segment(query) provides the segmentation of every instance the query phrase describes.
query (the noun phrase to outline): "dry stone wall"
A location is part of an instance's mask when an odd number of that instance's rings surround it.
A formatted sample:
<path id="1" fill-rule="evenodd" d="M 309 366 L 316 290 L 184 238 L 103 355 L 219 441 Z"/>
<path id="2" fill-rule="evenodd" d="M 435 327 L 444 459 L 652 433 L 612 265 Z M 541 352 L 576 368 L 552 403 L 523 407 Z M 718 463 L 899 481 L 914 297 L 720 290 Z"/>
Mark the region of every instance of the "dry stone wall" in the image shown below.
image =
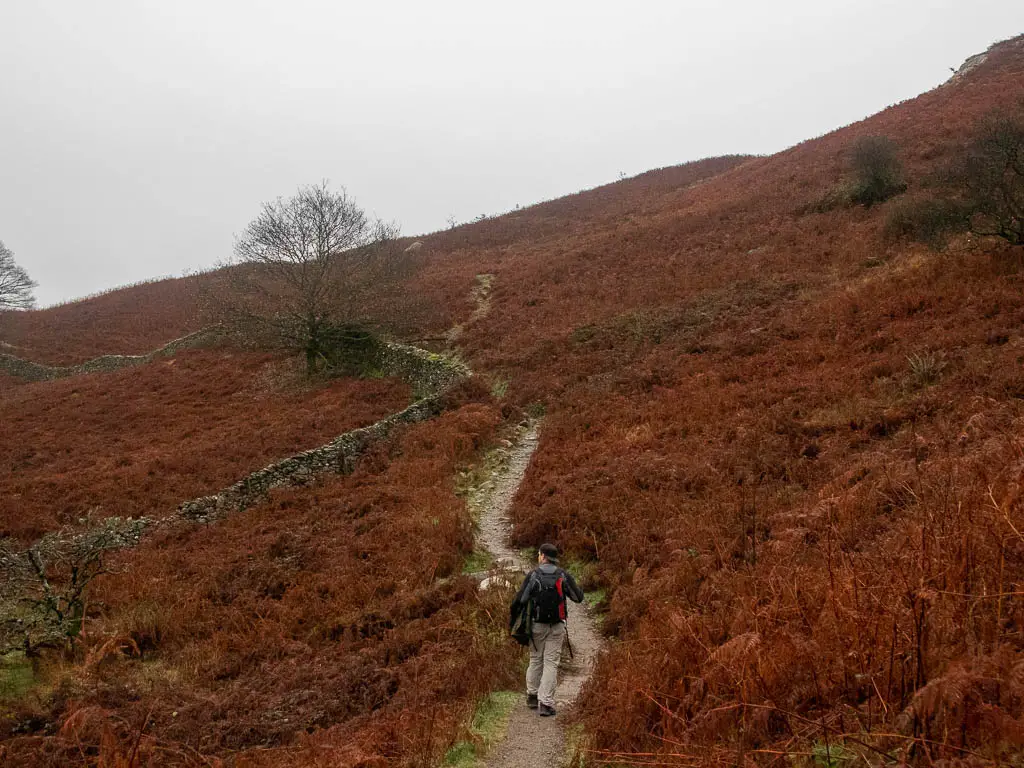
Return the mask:
<path id="1" fill-rule="evenodd" d="M 472 373 L 461 362 L 411 346 L 385 342 L 375 345 L 373 368 L 383 375 L 402 378 L 411 384 L 418 400 L 408 407 L 369 426 L 345 433 L 326 444 L 281 460 L 251 474 L 218 493 L 182 503 L 173 514 L 160 518 L 109 518 L 102 523 L 103 549 L 117 549 L 135 547 L 145 534 L 161 528 L 198 522 L 212 522 L 228 514 L 241 511 L 261 501 L 272 488 L 306 483 L 325 473 L 349 473 L 371 444 L 386 437 L 399 425 L 420 422 L 438 415 L 445 408 L 446 392 Z M 185 348 L 200 346 L 224 336 L 221 327 L 214 327 L 180 338 L 147 355 L 133 356 L 110 355 L 100 357 L 77 366 L 58 367 L 42 365 L 8 355 L 0 355 L 0 371 L 31 381 L 42 381 L 137 366 Z M 25 566 L 34 562 L 32 554 L 44 542 L 63 551 L 73 552 L 86 551 L 96 540 L 96 530 L 80 530 L 54 532 L 23 552 L 11 539 L 0 539 L 0 615 L 12 605 L 19 606 L 25 589 L 24 578 Z M 62 638 L 66 629 L 50 617 L 41 629 Z"/>
<path id="2" fill-rule="evenodd" d="M 59 379 L 79 375 L 108 372 L 142 365 L 162 357 L 172 356 L 180 350 L 204 346 L 224 339 L 228 334 L 221 326 L 212 326 L 172 341 L 160 348 L 144 355 L 104 355 L 74 366 L 49 366 L 7 354 L 0 354 L 0 372 L 31 382 Z M 382 342 L 375 347 L 373 366 L 382 376 L 402 378 L 413 386 L 416 396 L 425 397 L 444 389 L 469 375 L 469 369 L 461 362 L 416 347 L 390 342 Z"/>
<path id="3" fill-rule="evenodd" d="M 370 426 L 345 433 L 324 445 L 286 458 L 253 473 L 218 493 L 183 503 L 178 509 L 178 514 L 190 520 L 209 521 L 230 512 L 242 510 L 264 498 L 271 488 L 305 483 L 318 475 L 329 472 L 349 473 L 370 444 L 385 437 L 398 425 L 420 422 L 438 415 L 443 409 L 443 393 L 470 375 L 469 369 L 461 362 L 411 346 L 388 342 L 380 345 L 377 352 L 376 367 L 383 375 L 401 378 L 410 383 L 420 399 L 402 411 L 382 419 Z"/>
<path id="4" fill-rule="evenodd" d="M 459 361 L 443 355 L 432 353 L 416 347 L 389 342 L 379 346 L 376 355 L 376 367 L 383 375 L 400 378 L 411 384 L 417 397 L 426 397 L 449 388 L 470 375 L 469 368 Z"/>
<path id="5" fill-rule="evenodd" d="M 442 409 L 441 397 L 437 395 L 421 399 L 404 410 L 383 419 L 370 426 L 345 433 L 325 445 L 286 458 L 249 475 L 217 494 L 186 502 L 179 506 L 178 514 L 187 519 L 204 522 L 209 522 L 228 513 L 243 510 L 264 498 L 271 488 L 305 483 L 318 475 L 330 472 L 347 474 L 352 471 L 358 459 L 372 443 L 384 438 L 398 425 L 420 422 L 438 415 Z"/>
<path id="6" fill-rule="evenodd" d="M 93 373 L 110 372 L 144 364 L 158 358 L 170 356 L 183 349 L 203 346 L 223 337 L 224 331 L 219 327 L 211 327 L 193 333 L 172 341 L 160 348 L 144 355 L 104 355 L 78 365 L 68 366 L 48 366 L 6 354 L 0 354 L 0 372 L 31 382 L 43 381 Z"/>
<path id="7" fill-rule="evenodd" d="M 283 459 L 251 474 L 219 492 L 182 503 L 172 516 L 158 520 L 148 517 L 107 521 L 108 527 L 132 533 L 125 536 L 125 546 L 134 546 L 144 530 L 156 525 L 166 525 L 181 521 L 211 522 L 232 512 L 242 511 L 263 499 L 271 488 L 306 483 L 325 473 L 349 473 L 371 444 L 386 437 L 399 425 L 416 423 L 433 417 L 443 411 L 446 391 L 472 374 L 462 362 L 408 345 L 386 342 L 380 344 L 375 354 L 375 367 L 382 375 L 402 378 L 411 384 L 419 399 L 408 407 L 369 426 L 344 433 L 326 444 Z M 221 328 L 210 328 L 176 340 L 150 354 L 138 356 L 103 356 L 78 366 L 51 367 L 0 354 L 0 370 L 33 382 L 135 366 L 186 348 L 197 346 L 224 336 Z M 71 541 L 82 535 L 71 533 Z"/>

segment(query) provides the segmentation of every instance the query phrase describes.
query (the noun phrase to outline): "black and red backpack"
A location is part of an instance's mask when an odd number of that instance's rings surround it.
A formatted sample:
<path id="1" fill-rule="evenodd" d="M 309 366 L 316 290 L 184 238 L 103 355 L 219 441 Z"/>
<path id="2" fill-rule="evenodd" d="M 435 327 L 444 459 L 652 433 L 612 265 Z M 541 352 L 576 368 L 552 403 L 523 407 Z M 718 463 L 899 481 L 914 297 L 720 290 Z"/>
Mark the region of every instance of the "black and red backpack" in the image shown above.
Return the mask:
<path id="1" fill-rule="evenodd" d="M 564 590 L 564 573 L 560 568 L 553 573 L 545 573 L 538 569 L 534 574 L 540 586 L 532 597 L 533 609 L 533 620 L 540 623 L 551 624 L 566 621 L 566 606 Z"/>

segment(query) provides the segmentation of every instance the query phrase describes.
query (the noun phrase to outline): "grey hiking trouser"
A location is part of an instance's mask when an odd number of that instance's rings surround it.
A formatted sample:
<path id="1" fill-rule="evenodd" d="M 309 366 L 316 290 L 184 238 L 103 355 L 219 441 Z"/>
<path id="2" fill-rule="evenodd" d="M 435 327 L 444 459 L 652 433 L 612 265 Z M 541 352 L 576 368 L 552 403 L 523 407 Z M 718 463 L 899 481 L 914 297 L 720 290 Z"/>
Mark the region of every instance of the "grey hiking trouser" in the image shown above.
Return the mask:
<path id="1" fill-rule="evenodd" d="M 532 629 L 532 640 L 529 646 L 530 652 L 530 661 L 526 676 L 527 694 L 536 694 L 540 703 L 554 708 L 554 696 L 557 683 L 558 666 L 560 661 L 562 646 L 566 636 L 566 629 L 564 621 L 553 624 L 534 623 Z"/>

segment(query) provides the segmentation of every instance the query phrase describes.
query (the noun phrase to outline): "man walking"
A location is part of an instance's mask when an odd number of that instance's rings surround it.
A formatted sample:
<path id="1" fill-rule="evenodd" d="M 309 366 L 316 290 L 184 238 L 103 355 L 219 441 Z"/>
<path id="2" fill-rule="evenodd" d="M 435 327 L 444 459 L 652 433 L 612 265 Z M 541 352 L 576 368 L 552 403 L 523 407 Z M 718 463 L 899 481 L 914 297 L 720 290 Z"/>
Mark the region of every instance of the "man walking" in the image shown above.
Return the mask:
<path id="1" fill-rule="evenodd" d="M 566 596 L 577 603 L 582 602 L 584 595 L 570 574 L 558 566 L 558 550 L 553 544 L 545 543 L 539 549 L 537 567 L 527 575 L 514 601 L 513 608 L 528 608 L 532 621 L 530 648 L 530 662 L 526 676 L 528 707 L 538 709 L 539 716 L 555 716 L 554 697 L 562 645 L 566 638 Z"/>

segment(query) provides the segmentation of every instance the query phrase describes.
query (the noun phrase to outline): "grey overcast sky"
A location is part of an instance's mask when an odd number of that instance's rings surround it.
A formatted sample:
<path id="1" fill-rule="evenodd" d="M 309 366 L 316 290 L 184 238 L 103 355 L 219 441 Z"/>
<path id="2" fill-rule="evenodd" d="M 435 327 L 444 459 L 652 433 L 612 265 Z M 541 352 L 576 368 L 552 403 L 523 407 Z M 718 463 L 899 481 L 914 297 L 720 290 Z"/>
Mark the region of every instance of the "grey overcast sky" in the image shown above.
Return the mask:
<path id="1" fill-rule="evenodd" d="M 43 306 L 138 280 L 208 267 L 230 256 L 234 235 L 254 216 L 261 201 L 293 193 L 298 185 L 327 179 L 346 188 L 365 208 L 415 234 L 441 228 L 452 215 L 458 222 L 559 196 L 652 168 L 725 153 L 770 153 L 849 123 L 941 84 L 966 57 L 1024 31 L 1024 2 L 1013 0 L 794 0 L 618 2 L 563 0 L 498 2 L 347 0 L 0 0 L 0 236 L 39 285 L 37 296 Z"/>

